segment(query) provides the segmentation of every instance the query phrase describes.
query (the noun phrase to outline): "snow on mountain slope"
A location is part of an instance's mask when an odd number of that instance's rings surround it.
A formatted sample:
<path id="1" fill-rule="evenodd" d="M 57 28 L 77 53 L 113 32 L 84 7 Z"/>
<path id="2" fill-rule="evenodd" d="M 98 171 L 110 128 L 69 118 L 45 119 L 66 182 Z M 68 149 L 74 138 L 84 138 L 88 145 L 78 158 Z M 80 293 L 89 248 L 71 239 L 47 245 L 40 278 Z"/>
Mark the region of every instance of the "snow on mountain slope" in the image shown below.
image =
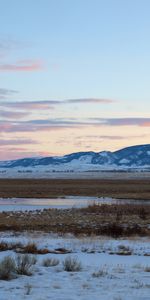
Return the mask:
<path id="1" fill-rule="evenodd" d="M 0 162 L 0 173 L 4 172 L 4 170 L 10 170 L 14 169 L 18 172 L 22 172 L 24 170 L 27 172 L 31 172 L 34 170 L 38 170 L 39 172 L 44 170 L 48 172 L 61 171 L 74 171 L 79 170 L 77 171 L 103 170 L 107 170 L 136 169 L 134 168 L 143 169 L 150 169 L 150 144 L 145 145 L 141 145 L 128 147 L 114 152 L 106 151 L 98 152 L 98 153 L 90 151 L 91 152 L 81 152 L 73 153 L 60 157 L 53 157 L 31 158 L 27 158 Z"/>

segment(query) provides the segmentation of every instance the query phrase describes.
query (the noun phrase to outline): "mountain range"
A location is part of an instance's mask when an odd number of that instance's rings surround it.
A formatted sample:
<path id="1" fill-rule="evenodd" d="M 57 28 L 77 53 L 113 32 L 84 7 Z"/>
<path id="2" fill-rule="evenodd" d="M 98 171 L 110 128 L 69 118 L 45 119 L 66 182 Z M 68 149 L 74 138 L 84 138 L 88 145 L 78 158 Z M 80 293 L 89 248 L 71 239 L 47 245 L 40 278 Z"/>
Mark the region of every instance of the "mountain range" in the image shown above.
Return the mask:
<path id="1" fill-rule="evenodd" d="M 22 170 L 23 169 L 29 169 L 33 170 L 38 168 L 42 170 L 57 171 L 63 171 L 70 170 L 74 171 L 79 170 L 85 171 L 90 170 L 97 170 L 106 169 L 110 170 L 117 169 L 150 169 L 150 143 L 145 145 L 138 145 L 124 148 L 120 150 L 112 152 L 111 151 L 93 152 L 94 151 L 72 153 L 67 155 L 61 156 L 48 157 L 32 158 L 26 158 L 14 160 L 4 161 L 0 161 L 0 166 L 1 170 L 7 169 L 11 169 L 13 168 Z"/>

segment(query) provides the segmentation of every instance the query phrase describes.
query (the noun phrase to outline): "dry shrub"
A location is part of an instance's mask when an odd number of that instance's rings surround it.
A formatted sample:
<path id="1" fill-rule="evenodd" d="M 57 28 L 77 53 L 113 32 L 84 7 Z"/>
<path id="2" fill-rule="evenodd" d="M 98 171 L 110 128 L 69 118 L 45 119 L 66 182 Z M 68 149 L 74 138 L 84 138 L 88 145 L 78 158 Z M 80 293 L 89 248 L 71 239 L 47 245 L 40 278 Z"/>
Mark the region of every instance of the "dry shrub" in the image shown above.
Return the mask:
<path id="1" fill-rule="evenodd" d="M 8 243 L 6 242 L 1 241 L 0 244 L 0 251 L 5 251 L 9 249 Z"/>
<path id="2" fill-rule="evenodd" d="M 108 275 L 108 273 L 106 269 L 104 268 L 101 269 L 97 271 L 92 273 L 92 277 L 97 278 L 102 277 L 106 277 L 104 276 Z"/>
<path id="3" fill-rule="evenodd" d="M 146 266 L 144 269 L 145 272 L 150 272 L 150 266 Z"/>
<path id="4" fill-rule="evenodd" d="M 78 259 L 76 257 L 72 258 L 73 257 L 67 257 L 63 262 L 63 266 L 65 271 L 70 272 L 74 272 L 81 271 L 82 267 L 80 260 L 79 262 Z"/>
<path id="5" fill-rule="evenodd" d="M 32 275 L 32 271 L 31 269 L 32 267 L 36 262 L 37 261 L 35 256 L 33 256 L 26 254 L 20 254 L 16 256 L 16 273 L 20 275 L 25 275 L 29 276 Z"/>
<path id="6" fill-rule="evenodd" d="M 27 245 L 23 246 L 21 251 L 22 253 L 33 254 L 48 254 L 49 252 L 49 250 L 45 248 L 43 249 L 38 249 L 36 244 L 34 242 L 32 243 L 28 243 Z"/>
<path id="7" fill-rule="evenodd" d="M 14 258 L 10 256 L 7 256 L 1 260 L 0 265 L 0 280 L 9 280 L 13 279 L 17 277 L 17 275 L 25 275 L 29 276 L 32 275 L 31 268 L 36 262 L 36 258 L 27 254 L 22 254 L 24 255 L 18 255 Z"/>
<path id="8" fill-rule="evenodd" d="M 54 258 L 47 258 L 43 260 L 42 265 L 45 267 L 50 267 L 55 266 L 59 264 L 59 260 Z"/>
<path id="9" fill-rule="evenodd" d="M 101 204 L 94 202 L 94 203 L 80 209 L 80 211 L 82 211 L 86 213 L 91 213 L 110 214 L 114 214 L 120 217 L 124 216 L 133 215 L 137 215 L 142 218 L 145 219 L 150 213 L 150 208 L 148 205 L 140 204 L 135 204 L 129 203 L 131 204 L 126 203 L 122 204 L 119 204 L 119 200 L 118 199 L 118 204 L 112 204 L 108 205 L 106 204 Z"/>
<path id="10" fill-rule="evenodd" d="M 0 263 L 0 279 L 3 280 L 10 280 L 14 278 L 16 278 L 16 267 L 14 258 L 10 257 L 11 256 L 6 256 Z"/>
<path id="11" fill-rule="evenodd" d="M 120 244 L 118 247 L 118 251 L 115 253 L 118 255 L 131 255 L 133 251 L 132 252 L 132 248 L 131 250 L 130 247 L 126 245 Z"/>
<path id="12" fill-rule="evenodd" d="M 38 252 L 37 246 L 34 242 L 32 243 L 28 243 L 25 247 L 24 245 L 23 251 L 24 253 L 33 254 L 37 254 Z"/>

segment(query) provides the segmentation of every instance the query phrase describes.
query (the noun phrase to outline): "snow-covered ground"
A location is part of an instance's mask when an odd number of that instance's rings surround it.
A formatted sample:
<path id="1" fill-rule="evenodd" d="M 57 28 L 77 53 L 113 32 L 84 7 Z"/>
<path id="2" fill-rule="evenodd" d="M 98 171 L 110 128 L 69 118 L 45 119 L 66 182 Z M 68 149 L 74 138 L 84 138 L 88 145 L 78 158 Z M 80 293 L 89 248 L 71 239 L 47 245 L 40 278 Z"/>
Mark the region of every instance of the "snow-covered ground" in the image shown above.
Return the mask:
<path id="1" fill-rule="evenodd" d="M 47 178 L 52 179 L 50 178 L 63 179 L 80 179 L 78 178 L 85 179 L 91 179 L 89 178 L 98 179 L 102 179 L 106 178 L 111 179 L 123 179 L 150 178 L 150 170 L 140 170 L 142 169 L 129 171 L 130 170 L 122 170 L 116 169 L 118 170 L 112 169 L 97 169 L 90 167 L 90 169 L 84 170 L 82 170 L 81 166 L 80 168 L 75 170 L 73 169 L 68 169 L 64 170 L 63 167 L 61 170 L 59 169 L 54 172 L 49 167 L 45 167 L 41 166 L 43 167 L 31 168 L 10 168 L 12 169 L 6 168 L 8 169 L 0 168 L 0 178 Z"/>
<path id="2" fill-rule="evenodd" d="M 131 240 L 116 240 L 103 237 L 75 238 L 70 235 L 61 237 L 52 234 L 36 233 L 28 233 L 20 234 L 8 232 L 9 233 L 1 233 L 1 241 L 11 242 L 15 243 L 20 241 L 25 244 L 29 242 L 33 241 L 37 244 L 38 248 L 47 248 L 50 250 L 60 247 L 73 251 L 69 254 L 55 254 L 37 255 L 37 262 L 34 266 L 32 276 L 21 276 L 10 281 L 0 281 L 0 300 L 6 300 L 13 299 L 18 300 L 22 299 L 41 300 L 45 300 L 49 299 L 54 300 L 107 300 L 150 300 L 150 294 L 150 268 L 150 240 L 147 238 L 135 238 Z M 75 272 L 70 272 L 64 271 L 63 262 L 68 256 L 77 258 L 81 263 L 82 267 L 81 271 Z M 50 267 L 44 267 L 41 262 L 47 257 L 51 257 L 59 259 L 59 265 Z M 111 253 L 117 253 L 121 249 L 130 249 L 131 255 L 126 256 Z M 17 255 L 12 251 L 4 251 L 0 253 L 0 260 L 7 255 Z"/>

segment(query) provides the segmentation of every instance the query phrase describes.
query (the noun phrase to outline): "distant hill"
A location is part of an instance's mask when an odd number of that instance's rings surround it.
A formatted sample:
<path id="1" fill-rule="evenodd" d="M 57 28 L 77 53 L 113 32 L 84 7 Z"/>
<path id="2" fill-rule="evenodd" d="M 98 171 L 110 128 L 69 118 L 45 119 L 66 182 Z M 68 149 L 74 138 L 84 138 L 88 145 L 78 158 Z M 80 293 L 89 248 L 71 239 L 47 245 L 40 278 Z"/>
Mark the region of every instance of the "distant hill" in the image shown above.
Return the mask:
<path id="1" fill-rule="evenodd" d="M 72 153 L 64 156 L 58 157 L 53 157 L 31 158 L 26 158 L 14 160 L 6 161 L 1 161 L 0 166 L 1 170 L 7 169 L 16 168 L 20 170 L 25 169 L 39 169 L 43 170 L 44 169 L 52 171 L 59 171 L 73 170 L 71 171 L 81 170 L 85 171 L 92 170 L 98 170 L 105 169 L 103 170 L 129 169 L 127 168 L 134 169 L 136 168 L 141 169 L 150 169 L 150 143 L 145 145 L 140 145 L 128 147 L 114 152 L 106 151 L 98 152 L 98 153 L 90 151 L 91 152 L 82 152 Z"/>

